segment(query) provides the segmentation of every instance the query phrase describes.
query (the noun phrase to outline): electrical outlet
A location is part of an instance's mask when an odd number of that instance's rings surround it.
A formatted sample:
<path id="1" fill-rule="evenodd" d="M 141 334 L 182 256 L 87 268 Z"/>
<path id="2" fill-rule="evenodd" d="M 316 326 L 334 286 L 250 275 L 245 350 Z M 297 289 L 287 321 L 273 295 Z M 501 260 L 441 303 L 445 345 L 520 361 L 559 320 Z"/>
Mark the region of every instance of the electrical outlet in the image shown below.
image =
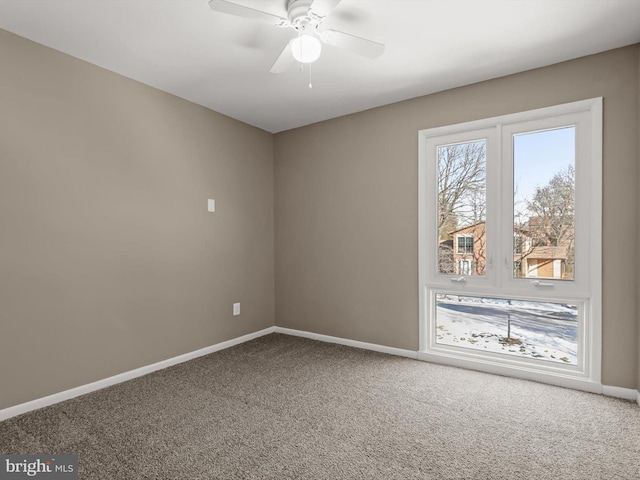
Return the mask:
<path id="1" fill-rule="evenodd" d="M 236 316 L 240 315 L 241 309 L 240 303 L 234 303 L 233 306 L 233 315 Z"/>

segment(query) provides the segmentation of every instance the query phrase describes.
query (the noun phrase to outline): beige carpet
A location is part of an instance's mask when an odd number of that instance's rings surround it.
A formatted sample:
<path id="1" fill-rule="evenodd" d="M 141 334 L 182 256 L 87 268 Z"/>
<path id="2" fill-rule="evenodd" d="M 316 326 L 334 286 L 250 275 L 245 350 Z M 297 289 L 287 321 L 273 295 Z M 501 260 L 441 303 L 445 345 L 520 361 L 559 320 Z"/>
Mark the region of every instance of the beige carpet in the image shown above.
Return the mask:
<path id="1" fill-rule="evenodd" d="M 403 479 L 608 479 L 640 479 L 640 408 L 634 403 L 586 393 L 447 367 L 283 335 L 271 335 L 186 363 L 147 376 L 0 423 L 0 453 L 78 453 L 81 479 Z"/>

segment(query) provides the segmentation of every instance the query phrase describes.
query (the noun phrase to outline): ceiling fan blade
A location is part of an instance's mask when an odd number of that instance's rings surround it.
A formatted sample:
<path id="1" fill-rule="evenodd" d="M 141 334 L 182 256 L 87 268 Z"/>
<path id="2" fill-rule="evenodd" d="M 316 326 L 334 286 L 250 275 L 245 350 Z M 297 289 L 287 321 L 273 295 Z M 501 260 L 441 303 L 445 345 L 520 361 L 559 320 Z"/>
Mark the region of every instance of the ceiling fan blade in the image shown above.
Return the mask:
<path id="1" fill-rule="evenodd" d="M 288 25 L 288 21 L 284 18 L 266 12 L 241 5 L 225 0 L 209 0 L 208 4 L 211 10 L 244 18 L 247 18 L 282 26 Z"/>
<path id="2" fill-rule="evenodd" d="M 385 50 L 385 45 L 380 43 L 338 31 L 332 30 L 325 30 L 321 35 L 321 40 L 325 43 L 354 52 L 369 58 L 376 58 L 382 55 Z"/>
<path id="3" fill-rule="evenodd" d="M 310 8 L 313 13 L 321 17 L 325 17 L 329 15 L 337 6 L 341 0 L 314 0 Z"/>
<path id="4" fill-rule="evenodd" d="M 282 73 L 288 69 L 294 61 L 294 60 L 290 45 L 292 44 L 290 40 L 284 48 L 279 56 L 274 63 L 270 70 L 271 73 Z"/>

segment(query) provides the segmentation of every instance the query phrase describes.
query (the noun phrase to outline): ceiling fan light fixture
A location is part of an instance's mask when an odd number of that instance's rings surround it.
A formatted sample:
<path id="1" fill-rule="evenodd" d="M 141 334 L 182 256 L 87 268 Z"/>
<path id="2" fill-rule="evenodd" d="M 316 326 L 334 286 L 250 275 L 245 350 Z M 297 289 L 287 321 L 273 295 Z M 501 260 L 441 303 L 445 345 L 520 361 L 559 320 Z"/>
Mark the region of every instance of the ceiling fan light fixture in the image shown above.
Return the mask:
<path id="1" fill-rule="evenodd" d="M 321 43 L 318 38 L 310 34 L 301 34 L 291 42 L 291 51 L 295 60 L 302 63 L 311 63 L 316 61 L 320 57 L 321 51 Z"/>

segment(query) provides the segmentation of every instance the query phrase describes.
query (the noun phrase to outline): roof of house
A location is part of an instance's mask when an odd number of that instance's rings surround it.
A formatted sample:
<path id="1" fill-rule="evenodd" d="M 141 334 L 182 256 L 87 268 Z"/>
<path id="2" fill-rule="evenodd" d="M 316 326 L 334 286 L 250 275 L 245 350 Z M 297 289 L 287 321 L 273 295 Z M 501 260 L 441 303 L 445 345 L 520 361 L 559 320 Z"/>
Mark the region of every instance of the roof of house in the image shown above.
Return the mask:
<path id="1" fill-rule="evenodd" d="M 452 234 L 457 233 L 461 231 L 470 229 L 479 225 L 484 225 L 485 223 L 485 221 L 481 221 L 464 227 L 462 227 L 456 230 L 449 232 L 449 234 Z"/>
<path id="2" fill-rule="evenodd" d="M 439 243 L 439 246 L 444 248 L 444 247 L 453 249 L 453 240 L 444 240 Z"/>
<path id="3" fill-rule="evenodd" d="M 517 258 L 525 257 L 529 259 L 567 259 L 567 247 L 563 246 L 536 246 L 531 249 L 530 253 L 528 253 L 513 255 Z"/>

